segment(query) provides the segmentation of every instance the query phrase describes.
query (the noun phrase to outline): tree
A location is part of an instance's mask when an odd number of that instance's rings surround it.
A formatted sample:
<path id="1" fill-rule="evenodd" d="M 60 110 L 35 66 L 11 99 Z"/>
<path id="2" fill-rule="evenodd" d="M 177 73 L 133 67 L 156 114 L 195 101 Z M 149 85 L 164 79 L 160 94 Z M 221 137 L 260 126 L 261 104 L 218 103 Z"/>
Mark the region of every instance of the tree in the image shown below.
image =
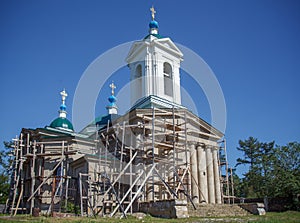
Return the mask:
<path id="1" fill-rule="evenodd" d="M 0 151 L 0 203 L 5 203 L 9 193 L 10 183 L 10 178 L 12 171 L 12 164 L 13 160 L 11 154 L 13 146 L 14 145 L 13 142 L 4 142 L 4 149 L 3 147 Z"/>
<path id="2" fill-rule="evenodd" d="M 250 169 L 252 169 L 257 162 L 257 160 L 260 150 L 261 143 L 255 138 L 251 137 L 249 137 L 249 139 L 244 141 L 240 140 L 239 141 L 239 146 L 241 147 L 237 147 L 238 150 L 243 152 L 244 154 L 244 158 L 239 158 L 238 157 L 236 166 L 243 164 L 244 165 L 248 164 L 250 165 Z"/>
<path id="3" fill-rule="evenodd" d="M 261 143 L 260 153 L 258 163 L 259 161 L 258 166 L 260 170 L 261 180 L 260 187 L 261 193 L 260 191 L 261 196 L 268 197 L 272 195 L 273 195 L 272 190 L 273 173 L 274 161 L 274 154 L 275 150 L 274 148 L 275 142 L 273 141 L 269 143 Z"/>
<path id="4" fill-rule="evenodd" d="M 244 191 L 241 192 L 247 197 L 261 197 L 266 196 L 265 185 L 268 176 L 262 173 L 267 173 L 268 160 L 268 156 L 274 145 L 274 142 L 270 143 L 263 143 L 259 142 L 256 138 L 250 137 L 246 141 L 239 140 L 239 147 L 236 148 L 244 153 L 244 158 L 238 158 L 237 161 L 236 167 L 240 165 L 249 165 L 249 170 L 244 176 L 242 180 L 242 187 Z"/>
<path id="5" fill-rule="evenodd" d="M 300 203 L 299 199 L 300 193 L 300 144 L 297 142 L 292 142 L 284 146 L 277 146 L 274 155 L 275 157 L 273 167 L 273 190 L 274 196 L 279 197 L 287 197 L 292 200 L 291 207 L 289 207 L 293 209 L 300 210 Z"/>
<path id="6" fill-rule="evenodd" d="M 291 204 L 289 208 L 299 210 L 300 206 L 299 198 L 300 192 L 300 144 L 296 142 L 289 143 L 285 146 L 274 146 L 275 142 L 273 141 L 269 143 L 261 143 L 256 138 L 250 137 L 246 141 L 239 140 L 239 146 L 237 149 L 243 152 L 244 158 L 238 158 L 236 166 L 242 165 L 248 165 L 249 169 L 241 180 L 235 184 L 236 188 L 240 195 L 250 198 L 253 197 L 259 198 L 266 197 L 283 197 L 290 198 Z"/>

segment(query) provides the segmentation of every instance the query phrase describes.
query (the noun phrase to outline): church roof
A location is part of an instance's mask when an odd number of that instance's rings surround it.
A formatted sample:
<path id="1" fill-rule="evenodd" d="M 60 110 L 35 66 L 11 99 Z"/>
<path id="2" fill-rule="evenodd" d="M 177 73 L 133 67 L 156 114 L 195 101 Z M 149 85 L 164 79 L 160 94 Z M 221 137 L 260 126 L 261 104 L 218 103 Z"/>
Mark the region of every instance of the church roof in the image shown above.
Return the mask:
<path id="1" fill-rule="evenodd" d="M 175 108 L 186 109 L 185 107 L 174 102 L 172 102 L 170 101 L 155 95 L 149 95 L 149 96 L 141 98 L 132 106 L 130 110 L 142 108 L 154 108 L 152 107 L 161 108 Z"/>
<path id="2" fill-rule="evenodd" d="M 164 38 L 166 37 L 159 35 L 161 34 L 149 34 L 145 37 L 143 38 L 146 39 L 147 39 L 151 36 L 153 36 L 159 39 Z"/>
<path id="3" fill-rule="evenodd" d="M 59 117 L 57 118 L 51 122 L 50 127 L 59 129 L 69 131 L 74 131 L 74 129 L 72 123 L 66 118 Z"/>
<path id="4" fill-rule="evenodd" d="M 94 134 L 97 131 L 103 128 L 107 128 L 106 127 L 108 123 L 111 125 L 111 123 L 115 120 L 121 116 L 117 114 L 107 114 L 109 115 L 105 115 L 96 117 L 94 121 L 93 121 L 82 129 L 79 133 L 82 134 L 90 136 Z"/>

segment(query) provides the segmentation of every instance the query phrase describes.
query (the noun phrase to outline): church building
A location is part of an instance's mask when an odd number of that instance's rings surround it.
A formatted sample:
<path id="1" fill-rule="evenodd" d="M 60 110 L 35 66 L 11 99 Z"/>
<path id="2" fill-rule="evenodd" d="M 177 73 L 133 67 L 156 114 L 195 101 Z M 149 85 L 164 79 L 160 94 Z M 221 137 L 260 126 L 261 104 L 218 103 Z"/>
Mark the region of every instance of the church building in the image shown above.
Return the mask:
<path id="1" fill-rule="evenodd" d="M 14 140 L 15 146 L 14 152 L 15 156 L 10 195 L 8 202 L 9 212 L 13 215 L 18 213 L 43 214 L 54 215 L 58 213 L 72 212 L 82 216 L 100 215 L 105 216 L 113 216 L 119 212 L 124 217 L 130 213 L 139 211 L 151 213 L 156 204 L 164 205 L 185 206 L 190 205 L 197 209 L 197 205 L 223 204 L 225 200 L 223 189 L 224 184 L 221 169 L 220 143 L 224 134 L 193 113 L 187 108 L 181 104 L 181 91 L 180 68 L 184 55 L 170 38 L 160 35 L 158 23 L 155 19 L 155 11 L 152 6 L 151 11 L 152 19 L 149 24 L 149 33 L 142 40 L 134 42 L 125 59 L 129 67 L 128 74 L 130 78 L 130 94 L 128 98 L 133 106 L 124 114 L 118 114 L 117 98 L 115 93 L 117 82 L 110 84 L 111 94 L 108 98 L 107 114 L 98 117 L 79 132 L 75 132 L 72 124 L 67 117 L 66 99 L 68 95 L 64 89 L 61 93 L 61 105 L 59 111 L 59 116 L 46 127 L 33 129 L 23 128 L 19 137 Z M 165 217 L 167 213 L 156 214 Z"/>

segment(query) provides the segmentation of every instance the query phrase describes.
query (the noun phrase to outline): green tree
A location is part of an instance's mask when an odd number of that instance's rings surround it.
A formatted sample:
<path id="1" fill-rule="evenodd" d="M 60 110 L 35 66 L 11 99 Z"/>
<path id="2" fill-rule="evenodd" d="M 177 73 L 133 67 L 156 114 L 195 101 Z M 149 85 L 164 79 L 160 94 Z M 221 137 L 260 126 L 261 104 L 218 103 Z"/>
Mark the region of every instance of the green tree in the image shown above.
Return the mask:
<path id="1" fill-rule="evenodd" d="M 250 137 L 246 141 L 239 140 L 239 145 L 238 150 L 244 153 L 244 158 L 238 158 L 236 166 L 243 165 L 249 165 L 249 171 L 243 176 L 245 176 L 242 181 L 243 194 L 248 197 L 261 197 L 270 196 L 271 191 L 269 186 L 272 185 L 272 174 L 274 158 L 274 148 L 275 142 L 265 143 L 259 142 L 255 137 Z"/>
<path id="2" fill-rule="evenodd" d="M 265 197 L 266 196 L 272 196 L 273 175 L 274 161 L 275 160 L 274 156 L 275 148 L 274 149 L 275 142 L 273 141 L 269 143 L 261 143 L 260 153 L 258 163 L 259 161 L 258 166 L 261 178 L 260 189 L 260 195 Z"/>
<path id="3" fill-rule="evenodd" d="M 238 158 L 237 161 L 236 167 L 240 165 L 245 165 L 249 166 L 249 170 L 245 175 L 244 173 L 244 178 L 242 180 L 242 184 L 243 184 L 241 188 L 243 189 L 242 194 L 243 194 L 247 197 L 259 197 L 264 196 L 264 191 L 260 189 L 264 186 L 263 185 L 262 164 L 261 163 L 263 159 L 262 156 L 262 151 L 264 147 L 264 144 L 260 142 L 255 138 L 253 137 L 249 137 L 249 139 L 244 140 L 246 141 L 239 140 L 239 147 L 237 147 L 238 150 L 243 152 L 243 158 Z"/>
<path id="4" fill-rule="evenodd" d="M 273 165 L 273 181 L 272 185 L 273 185 L 272 189 L 274 196 L 279 197 L 287 197 L 292 200 L 291 207 L 289 208 L 293 209 L 300 210 L 300 204 L 299 200 L 300 192 L 300 143 L 296 142 L 292 142 L 284 146 L 277 146 L 275 150 L 274 157 L 275 157 Z"/>
<path id="5" fill-rule="evenodd" d="M 240 140 L 238 150 L 243 151 L 243 158 L 238 158 L 236 166 L 243 165 L 248 165 L 249 167 L 248 172 L 245 173 L 243 178 L 235 183 L 235 189 L 240 196 L 261 198 L 266 196 L 269 197 L 284 197 L 289 198 L 291 204 L 289 208 L 299 210 L 300 208 L 299 200 L 300 190 L 300 144 L 296 142 L 289 143 L 285 146 L 274 146 L 275 142 L 273 141 L 269 143 L 261 143 L 256 138 L 251 137 L 244 141 Z"/>
<path id="6" fill-rule="evenodd" d="M 229 177 L 230 181 L 233 180 L 234 194 L 235 196 L 240 197 L 245 197 L 243 186 L 242 180 L 236 173 L 236 169 L 232 169 L 232 177 L 230 173 Z"/>
<path id="7" fill-rule="evenodd" d="M 10 178 L 12 171 L 12 161 L 13 163 L 12 154 L 13 142 L 4 142 L 4 146 L 0 151 L 0 203 L 5 203 L 9 193 L 10 183 Z"/>
<path id="8" fill-rule="evenodd" d="M 245 141 L 239 140 L 239 146 L 241 147 L 237 147 L 237 150 L 242 151 L 244 154 L 244 158 L 239 158 L 238 157 L 236 166 L 243 164 L 244 165 L 250 165 L 250 169 L 254 168 L 255 164 L 257 164 L 257 160 L 259 155 L 261 144 L 256 138 L 250 137 L 246 140 Z"/>

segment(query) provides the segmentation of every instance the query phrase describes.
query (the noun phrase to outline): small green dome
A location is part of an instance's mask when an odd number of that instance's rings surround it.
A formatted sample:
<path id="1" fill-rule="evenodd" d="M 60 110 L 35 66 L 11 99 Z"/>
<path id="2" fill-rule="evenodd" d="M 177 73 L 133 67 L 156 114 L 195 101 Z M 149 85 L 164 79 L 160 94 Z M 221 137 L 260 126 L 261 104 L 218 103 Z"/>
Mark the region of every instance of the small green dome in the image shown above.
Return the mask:
<path id="1" fill-rule="evenodd" d="M 69 131 L 74 131 L 72 123 L 66 118 L 59 117 L 57 118 L 53 121 L 51 122 L 50 127 Z"/>

